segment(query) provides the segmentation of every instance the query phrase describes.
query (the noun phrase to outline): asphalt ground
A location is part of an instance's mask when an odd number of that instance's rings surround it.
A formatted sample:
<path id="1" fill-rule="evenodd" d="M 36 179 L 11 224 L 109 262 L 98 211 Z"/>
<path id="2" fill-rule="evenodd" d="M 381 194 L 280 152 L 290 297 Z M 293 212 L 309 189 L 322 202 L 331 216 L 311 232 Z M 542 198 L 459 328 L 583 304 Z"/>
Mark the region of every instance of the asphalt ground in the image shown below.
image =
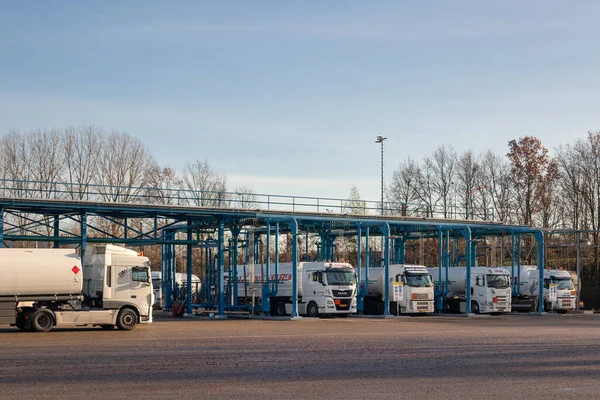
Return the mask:
<path id="1" fill-rule="evenodd" d="M 431 317 L 384 319 L 345 318 L 339 319 L 303 319 L 295 321 L 223 320 L 192 318 L 174 319 L 160 313 L 153 324 L 140 326 L 132 331 L 105 331 L 98 329 L 56 330 L 46 333 L 21 332 L 3 325 L 0 330 L 0 399 L 199 399 L 214 398 L 247 399 L 259 398 L 300 399 L 600 399 L 600 315 L 510 315 L 486 317 Z"/>

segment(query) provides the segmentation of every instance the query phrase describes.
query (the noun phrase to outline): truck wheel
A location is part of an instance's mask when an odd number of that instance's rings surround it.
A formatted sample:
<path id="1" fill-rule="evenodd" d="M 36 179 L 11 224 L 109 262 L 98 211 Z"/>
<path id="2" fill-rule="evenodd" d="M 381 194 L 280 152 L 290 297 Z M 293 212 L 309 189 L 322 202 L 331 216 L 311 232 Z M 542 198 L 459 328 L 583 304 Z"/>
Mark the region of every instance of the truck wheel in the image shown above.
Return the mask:
<path id="1" fill-rule="evenodd" d="M 117 327 L 121 330 L 131 330 L 135 328 L 137 324 L 137 317 L 135 312 L 132 309 L 126 308 L 120 311 L 117 318 Z"/>
<path id="2" fill-rule="evenodd" d="M 52 316 L 49 312 L 45 311 L 38 311 L 33 314 L 31 324 L 31 330 L 35 332 L 47 332 L 51 330 L 53 325 L 53 320 Z"/>
<path id="3" fill-rule="evenodd" d="M 286 315 L 286 310 L 285 303 L 280 301 L 276 303 L 275 311 L 275 315 L 279 316 L 283 316 Z"/>
<path id="4" fill-rule="evenodd" d="M 479 304 L 475 301 L 471 301 L 471 312 L 475 314 L 479 314 L 480 312 Z"/>
<path id="5" fill-rule="evenodd" d="M 318 311 L 318 307 L 316 303 L 314 302 L 310 302 L 307 307 L 307 313 L 308 317 L 318 317 L 319 315 Z"/>

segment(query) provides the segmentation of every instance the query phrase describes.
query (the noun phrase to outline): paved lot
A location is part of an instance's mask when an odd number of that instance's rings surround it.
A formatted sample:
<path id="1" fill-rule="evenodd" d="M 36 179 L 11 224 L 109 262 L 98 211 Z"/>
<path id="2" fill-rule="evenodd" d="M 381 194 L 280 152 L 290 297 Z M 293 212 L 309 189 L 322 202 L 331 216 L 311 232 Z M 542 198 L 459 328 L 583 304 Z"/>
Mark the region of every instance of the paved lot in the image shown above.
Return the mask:
<path id="1" fill-rule="evenodd" d="M 171 319 L 160 315 L 153 324 L 129 332 L 93 330 L 59 330 L 48 333 L 26 333 L 7 328 L 0 330 L 0 398 L 66 399 L 71 398 L 101 399 L 116 398 L 184 399 L 195 398 L 359 399 L 363 398 L 448 399 L 565 399 L 600 398 L 600 317 L 593 315 L 508 316 L 470 318 L 458 317 L 432 317 L 389 319 L 307 319 L 292 321 Z"/>

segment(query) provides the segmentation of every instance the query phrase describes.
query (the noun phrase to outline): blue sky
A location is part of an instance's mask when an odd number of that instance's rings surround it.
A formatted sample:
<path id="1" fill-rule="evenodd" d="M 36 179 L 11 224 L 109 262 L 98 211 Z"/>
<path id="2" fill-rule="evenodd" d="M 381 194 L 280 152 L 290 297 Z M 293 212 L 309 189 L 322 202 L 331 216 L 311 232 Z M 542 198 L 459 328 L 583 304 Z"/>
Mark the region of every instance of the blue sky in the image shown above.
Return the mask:
<path id="1" fill-rule="evenodd" d="M 386 135 L 386 180 L 396 166 L 408 157 L 420 160 L 442 144 L 452 145 L 459 153 L 470 148 L 478 153 L 490 148 L 505 155 L 508 141 L 526 135 L 538 136 L 549 149 L 585 136 L 586 131 L 600 129 L 600 24 L 600 1 L 268 1 L 142 1 L 59 1 L 3 2 L 0 13 L 0 134 L 14 127 L 24 130 L 40 127 L 92 124 L 111 130 L 125 131 L 143 140 L 161 164 L 178 169 L 197 159 L 205 159 L 216 169 L 228 174 L 230 188 L 246 184 L 261 193 L 346 197 L 354 183 L 366 199 L 379 198 L 379 147 L 373 142 L 378 134 Z"/>

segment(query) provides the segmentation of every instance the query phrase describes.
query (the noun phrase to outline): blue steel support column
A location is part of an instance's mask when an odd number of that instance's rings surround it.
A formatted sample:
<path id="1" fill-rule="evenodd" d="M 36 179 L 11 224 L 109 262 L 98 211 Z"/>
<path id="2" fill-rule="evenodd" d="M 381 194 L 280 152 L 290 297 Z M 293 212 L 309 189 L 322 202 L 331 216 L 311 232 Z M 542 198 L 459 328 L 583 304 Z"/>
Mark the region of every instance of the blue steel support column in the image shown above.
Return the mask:
<path id="1" fill-rule="evenodd" d="M 266 247 L 265 270 L 265 277 L 263 282 L 262 293 L 262 299 L 261 306 L 263 315 L 270 315 L 270 251 L 270 247 L 271 237 L 270 233 L 271 229 L 270 221 L 268 218 L 266 221 Z"/>
<path id="2" fill-rule="evenodd" d="M 361 225 L 359 222 L 357 225 L 357 287 L 357 313 L 361 316 L 364 310 L 363 295 L 363 289 L 361 283 L 361 270 L 362 262 L 361 257 L 362 259 L 361 245 L 362 247 L 361 238 L 362 234 L 361 229 Z"/>
<path id="3" fill-rule="evenodd" d="M 233 241 L 233 273 L 231 274 L 233 278 L 233 305 L 236 306 L 238 305 L 238 256 L 239 258 L 238 252 L 239 238 L 240 230 L 241 229 L 237 228 L 232 229 Z M 229 279 L 232 280 L 232 278 Z"/>
<path id="4" fill-rule="evenodd" d="M 390 304 L 389 293 L 389 244 L 390 228 L 386 222 L 384 226 L 380 229 L 385 230 L 384 234 L 385 236 L 385 245 L 384 243 L 385 248 L 384 257 L 385 257 L 384 270 L 385 281 L 384 288 L 384 316 L 389 316 L 389 308 Z"/>
<path id="5" fill-rule="evenodd" d="M 450 257 L 450 232 L 446 230 L 445 256 L 445 284 L 443 292 L 443 295 L 445 298 L 448 294 L 449 277 Z"/>
<path id="6" fill-rule="evenodd" d="M 58 215 L 56 215 L 55 214 L 53 223 L 54 233 L 54 238 L 56 239 L 54 242 L 53 246 L 54 248 L 58 248 L 59 246 L 59 239 L 58 241 L 60 234 L 60 227 L 59 223 L 60 219 Z"/>
<path id="7" fill-rule="evenodd" d="M 272 291 L 270 295 L 274 297 L 278 295 L 279 273 L 279 222 L 276 222 L 275 235 L 276 238 L 275 243 L 275 274 L 274 272 L 275 277 L 275 281 L 273 290 Z"/>
<path id="8" fill-rule="evenodd" d="M 400 240 L 399 253 L 399 260 L 398 260 L 400 264 L 405 264 L 405 237 L 403 234 Z"/>
<path id="9" fill-rule="evenodd" d="M 512 247 L 511 254 L 511 278 L 512 296 L 517 295 L 520 293 L 520 289 L 518 285 L 517 284 L 517 278 L 515 274 L 515 235 L 514 230 L 511 234 Z"/>
<path id="10" fill-rule="evenodd" d="M 443 250 L 444 252 L 443 244 L 444 246 L 443 239 L 444 239 L 443 232 L 441 227 L 439 227 L 439 241 L 438 256 L 439 260 L 438 265 L 439 263 L 438 274 L 438 286 L 437 290 L 435 294 L 435 309 L 441 313 L 443 309 L 443 302 L 442 291 L 443 293 L 442 284 L 442 278 L 441 280 L 442 273 L 442 269 L 444 262 L 444 255 Z"/>
<path id="11" fill-rule="evenodd" d="M 81 214 L 81 259 L 83 265 L 86 250 L 87 240 L 87 216 L 85 212 Z"/>
<path id="12" fill-rule="evenodd" d="M 305 243 L 305 253 L 306 253 L 305 257 L 305 261 L 309 262 L 309 237 L 308 228 L 306 232 Z"/>
<path id="13" fill-rule="evenodd" d="M 298 309 L 298 277 L 297 275 L 298 263 L 297 244 L 298 226 L 296 219 L 292 218 L 292 220 L 289 224 L 292 232 L 292 283 L 292 318 L 299 318 Z"/>
<path id="14" fill-rule="evenodd" d="M 4 234 L 3 225 L 4 215 L 4 211 L 2 207 L 0 207 L 0 248 L 4 247 L 3 246 L 3 240 Z"/>
<path id="15" fill-rule="evenodd" d="M 370 262 L 369 241 L 369 234 L 370 228 L 366 226 L 365 251 L 365 294 L 369 294 L 369 276 Z"/>
<path id="16" fill-rule="evenodd" d="M 477 244 L 477 240 L 475 239 L 472 240 L 471 256 L 472 260 L 471 261 L 471 265 L 472 267 L 476 267 L 477 265 L 477 261 L 476 257 L 477 253 L 476 252 Z"/>
<path id="17" fill-rule="evenodd" d="M 539 280 L 538 285 L 539 289 L 538 306 L 538 312 L 543 314 L 544 310 L 543 292 L 544 290 L 543 280 L 544 270 L 544 236 L 543 231 L 540 231 L 534 235 L 538 242 L 538 251 L 539 255 L 538 260 Z"/>
<path id="18" fill-rule="evenodd" d="M 224 300 L 225 302 L 224 293 L 224 252 L 225 248 L 224 243 L 224 219 L 225 218 L 221 217 L 219 222 L 218 231 L 218 275 L 219 297 L 219 318 L 225 318 L 224 311 Z"/>
<path id="19" fill-rule="evenodd" d="M 161 296 L 161 300 L 163 308 L 167 309 L 168 298 L 170 298 L 170 290 L 167 284 L 167 274 L 168 272 L 166 264 L 166 245 L 162 244 L 161 247 L 161 292 L 162 292 Z M 162 240 L 166 238 L 166 232 L 163 230 L 161 233 Z"/>
<path id="20" fill-rule="evenodd" d="M 517 234 L 517 282 L 518 292 L 520 295 L 520 282 L 521 262 L 521 233 Z M 540 282 L 541 283 L 544 281 Z"/>
<path id="21" fill-rule="evenodd" d="M 187 276 L 187 290 L 186 311 L 188 314 L 192 314 L 192 246 L 189 242 L 186 247 L 187 252 L 186 256 Z M 187 240 L 190 241 L 193 239 L 192 225 L 191 221 L 187 221 Z"/>
<path id="22" fill-rule="evenodd" d="M 471 313 L 471 263 L 472 259 L 471 254 L 472 247 L 471 242 L 471 231 L 469 227 L 465 227 L 463 230 L 463 235 L 466 241 L 466 281 L 465 285 L 466 299 L 466 313 L 469 314 Z"/>

